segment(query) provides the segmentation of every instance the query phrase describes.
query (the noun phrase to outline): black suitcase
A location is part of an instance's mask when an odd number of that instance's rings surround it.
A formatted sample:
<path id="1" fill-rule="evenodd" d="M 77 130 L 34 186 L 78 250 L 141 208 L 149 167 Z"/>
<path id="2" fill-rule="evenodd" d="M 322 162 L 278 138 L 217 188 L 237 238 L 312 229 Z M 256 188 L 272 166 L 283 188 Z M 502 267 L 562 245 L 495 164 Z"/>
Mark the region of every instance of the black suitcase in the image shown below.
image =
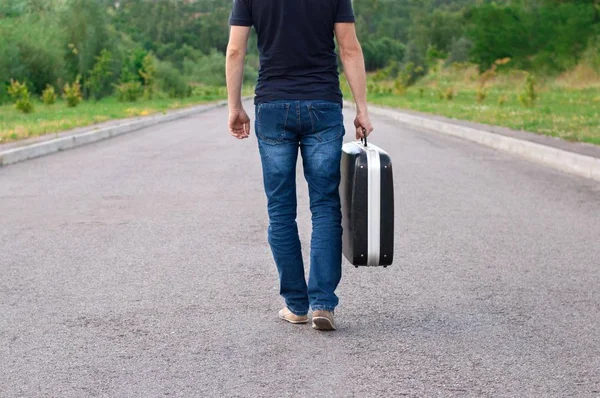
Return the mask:
<path id="1" fill-rule="evenodd" d="M 341 165 L 342 175 L 340 190 L 342 204 L 343 228 L 343 254 L 349 262 L 357 267 L 362 266 L 381 266 L 386 267 L 392 264 L 394 253 L 394 196 L 392 162 L 389 156 L 386 152 L 375 146 L 367 143 L 366 139 L 362 142 L 356 142 L 348 143 L 343 146 L 342 161 Z"/>

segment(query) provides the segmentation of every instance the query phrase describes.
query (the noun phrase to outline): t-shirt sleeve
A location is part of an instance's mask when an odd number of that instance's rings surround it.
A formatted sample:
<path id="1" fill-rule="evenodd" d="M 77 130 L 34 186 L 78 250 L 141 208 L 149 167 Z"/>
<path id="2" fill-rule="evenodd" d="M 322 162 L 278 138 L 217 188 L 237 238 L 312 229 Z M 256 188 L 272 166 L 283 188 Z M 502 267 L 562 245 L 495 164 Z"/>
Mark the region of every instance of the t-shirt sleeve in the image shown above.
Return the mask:
<path id="1" fill-rule="evenodd" d="M 251 0 L 234 0 L 233 5 L 232 12 L 229 20 L 229 24 L 233 26 L 253 26 L 251 8 L 249 2 Z"/>
<path id="2" fill-rule="evenodd" d="M 338 0 L 337 9 L 335 19 L 335 23 L 346 23 L 355 22 L 355 18 L 352 5 L 352 0 Z"/>

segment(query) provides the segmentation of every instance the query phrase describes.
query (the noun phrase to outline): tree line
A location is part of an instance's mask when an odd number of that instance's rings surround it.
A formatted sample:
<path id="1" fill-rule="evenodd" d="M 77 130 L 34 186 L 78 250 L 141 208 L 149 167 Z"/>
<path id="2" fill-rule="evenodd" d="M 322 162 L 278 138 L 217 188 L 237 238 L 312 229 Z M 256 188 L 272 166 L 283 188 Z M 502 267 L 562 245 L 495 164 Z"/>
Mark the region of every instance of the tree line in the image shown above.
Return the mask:
<path id="1" fill-rule="evenodd" d="M 488 70 L 499 59 L 511 59 L 510 67 L 546 74 L 557 74 L 575 66 L 588 51 L 597 55 L 600 50 L 600 0 L 498 0 L 494 1 L 460 0 L 356 0 L 357 28 L 363 44 L 368 69 L 372 71 L 386 67 L 391 63 L 412 64 L 426 72 L 427 67 L 437 60 L 444 60 L 448 63 L 476 63 L 482 71 Z"/>
<path id="2" fill-rule="evenodd" d="M 32 94 L 39 95 L 50 86 L 60 92 L 67 82 L 81 85 L 81 96 L 86 99 L 99 99 L 115 94 L 125 99 L 133 100 L 143 95 L 166 95 L 174 97 L 189 96 L 194 90 L 207 91 L 224 86 L 224 52 L 227 44 L 229 4 L 225 6 L 221 1 L 207 0 L 190 1 L 178 0 L 3 0 L 0 4 L 0 103 L 8 100 L 8 89 L 12 82 L 24 83 Z M 258 59 L 251 57 L 246 73 L 247 82 L 255 81 L 257 75 Z M 12 87 L 20 92 L 21 88 Z"/>
<path id="3" fill-rule="evenodd" d="M 99 99 L 116 93 L 124 98 L 160 93 L 172 96 L 187 96 L 194 90 L 224 85 L 224 53 L 228 38 L 228 19 L 231 3 L 215 0 L 3 0 L 0 5 L 0 102 L 6 101 L 11 80 L 23 83 L 36 96 L 50 86 L 59 90 L 67 83 L 80 83 L 82 98 Z M 363 45 L 368 71 L 387 70 L 394 77 L 404 73 L 408 85 L 426 73 L 428 68 L 437 63 L 475 63 L 485 72 L 500 59 L 511 59 L 507 66 L 547 74 L 556 74 L 574 67 L 585 58 L 600 68 L 600 0 L 354 0 L 358 33 Z M 258 66 L 255 37 L 253 35 L 246 73 L 247 83 L 255 82 Z"/>

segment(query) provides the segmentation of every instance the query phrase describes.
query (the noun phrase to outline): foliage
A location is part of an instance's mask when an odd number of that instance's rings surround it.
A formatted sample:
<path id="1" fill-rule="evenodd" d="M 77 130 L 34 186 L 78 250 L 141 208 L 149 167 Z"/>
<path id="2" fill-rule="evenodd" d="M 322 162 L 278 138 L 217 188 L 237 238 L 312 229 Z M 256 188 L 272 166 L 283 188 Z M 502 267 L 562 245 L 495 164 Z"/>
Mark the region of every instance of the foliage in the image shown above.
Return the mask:
<path id="1" fill-rule="evenodd" d="M 390 62 L 394 61 L 398 62 L 403 60 L 406 52 L 406 47 L 401 43 L 388 37 L 380 38 L 369 40 L 362 44 L 367 70 L 374 70 L 386 67 Z"/>
<path id="2" fill-rule="evenodd" d="M 46 105 L 52 105 L 56 102 L 57 96 L 55 89 L 52 85 L 47 85 L 47 87 L 43 90 L 42 95 L 42 102 Z"/>
<path id="3" fill-rule="evenodd" d="M 143 89 L 141 84 L 137 81 L 132 81 L 130 82 L 124 82 L 115 86 L 118 100 L 122 102 L 135 102 L 141 97 L 143 93 Z"/>
<path id="4" fill-rule="evenodd" d="M 63 98 L 66 102 L 68 107 L 73 108 L 78 106 L 81 102 L 83 97 L 82 95 L 81 88 L 80 77 L 78 76 L 73 83 L 69 84 L 70 83 L 65 83 L 63 90 Z"/>
<path id="5" fill-rule="evenodd" d="M 111 82 L 113 74 L 111 66 L 112 60 L 112 53 L 104 48 L 96 58 L 96 63 L 89 73 L 87 81 L 85 82 L 85 86 L 88 90 L 90 96 L 97 100 L 111 94 Z"/>
<path id="6" fill-rule="evenodd" d="M 538 97 L 536 87 L 536 81 L 535 77 L 529 74 L 527 76 L 521 92 L 518 97 L 520 102 L 527 107 L 533 107 Z"/>
<path id="7" fill-rule="evenodd" d="M 144 69 L 144 61 L 149 54 L 147 50 L 137 47 L 128 51 L 122 63 L 121 76 L 121 82 L 138 82 L 143 85 L 144 83 L 144 78 L 139 72 Z"/>
<path id="8" fill-rule="evenodd" d="M 147 54 L 144 58 L 142 62 L 142 68 L 138 72 L 143 79 L 144 95 L 144 99 L 152 99 L 154 94 L 154 88 L 156 77 L 156 69 L 154 57 L 151 54 Z"/>
<path id="9" fill-rule="evenodd" d="M 447 64 L 462 63 L 468 62 L 470 60 L 471 52 L 473 48 L 473 42 L 469 39 L 465 37 L 461 37 L 460 39 L 454 41 L 450 47 L 450 51 L 447 60 Z"/>
<path id="10" fill-rule="evenodd" d="M 10 85 L 8 89 L 8 93 L 11 97 L 17 109 L 22 112 L 27 114 L 33 112 L 33 103 L 31 102 L 30 93 L 26 85 L 15 80 L 11 80 Z"/>
<path id="11" fill-rule="evenodd" d="M 406 92 L 406 88 L 404 80 L 400 78 L 398 78 L 394 83 L 394 93 L 397 95 L 404 95 Z"/>
<path id="12" fill-rule="evenodd" d="M 513 58 L 515 67 L 547 72 L 560 71 L 575 66 L 584 50 L 589 38 L 598 33 L 598 12 L 592 1 L 575 1 L 559 2 L 548 0 L 537 6 L 524 4 L 520 2 L 503 4 L 495 3 L 485 3 L 472 8 L 467 14 L 468 24 L 467 36 L 473 41 L 472 58 L 484 70 L 488 69 L 496 59 L 508 57 Z"/>
<path id="13" fill-rule="evenodd" d="M 173 98 L 181 98 L 188 97 L 191 93 L 191 88 L 182 74 L 170 63 L 162 62 L 157 65 L 156 76 L 157 84 L 161 91 L 166 93 Z"/>
<path id="14" fill-rule="evenodd" d="M 24 14 L 9 18 L 2 17 L 0 13 L 0 82 L 7 84 L 10 78 L 22 81 L 27 81 L 32 92 L 39 94 L 45 88 L 46 84 L 55 82 L 59 79 L 64 77 L 64 62 L 62 42 L 62 33 L 56 24 L 51 15 L 36 15 Z"/>

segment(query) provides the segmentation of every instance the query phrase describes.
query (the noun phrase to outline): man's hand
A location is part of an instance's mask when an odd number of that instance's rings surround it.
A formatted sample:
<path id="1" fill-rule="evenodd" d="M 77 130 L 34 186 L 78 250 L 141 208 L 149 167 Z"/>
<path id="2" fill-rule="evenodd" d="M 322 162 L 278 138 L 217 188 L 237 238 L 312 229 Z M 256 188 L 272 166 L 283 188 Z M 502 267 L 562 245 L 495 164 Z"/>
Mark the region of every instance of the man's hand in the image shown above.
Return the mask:
<path id="1" fill-rule="evenodd" d="M 371 122 L 368 114 L 364 113 L 359 113 L 356 117 L 354 123 L 356 130 L 356 138 L 359 139 L 364 137 L 364 131 L 366 131 L 366 137 L 373 132 L 374 128 Z"/>
<path id="2" fill-rule="evenodd" d="M 229 115 L 229 129 L 231 134 L 235 137 L 239 139 L 244 139 L 249 137 L 251 128 L 250 127 L 250 119 L 249 117 L 243 108 L 238 109 L 230 110 Z"/>

